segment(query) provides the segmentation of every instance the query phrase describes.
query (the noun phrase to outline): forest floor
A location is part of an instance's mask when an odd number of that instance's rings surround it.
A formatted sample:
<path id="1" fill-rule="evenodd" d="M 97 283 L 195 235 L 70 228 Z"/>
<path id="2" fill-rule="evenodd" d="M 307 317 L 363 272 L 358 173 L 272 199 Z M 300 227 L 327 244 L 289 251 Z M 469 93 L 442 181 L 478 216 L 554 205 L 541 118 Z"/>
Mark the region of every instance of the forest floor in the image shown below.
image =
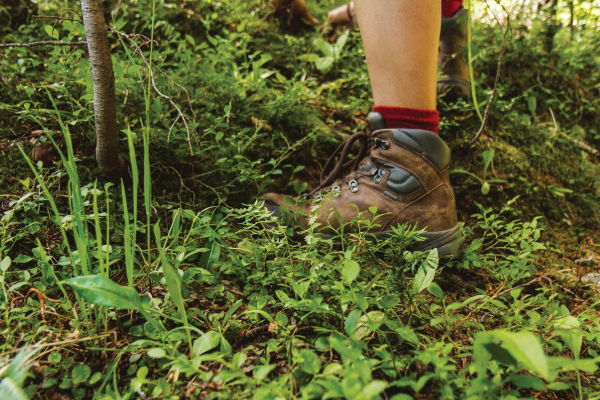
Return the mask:
<path id="1" fill-rule="evenodd" d="M 503 37 L 501 26 L 474 19 L 472 45 L 477 107 L 471 99 L 439 99 L 440 135 L 453 149 L 452 181 L 465 240 L 461 253 L 452 260 L 439 260 L 436 252 L 407 252 L 419 233 L 405 227 L 393 238 L 374 243 L 361 231 L 345 239 L 294 241 L 287 227 L 272 228 L 256 197 L 270 191 L 298 194 L 318 184 L 318 174 L 330 154 L 349 135 L 364 128 L 372 99 L 359 31 L 341 30 L 323 32 L 303 24 L 292 29 L 260 2 L 196 0 L 174 7 L 157 2 L 153 27 L 151 11 L 135 3 L 117 6 L 111 25 L 116 30 L 155 38 L 154 47 L 142 36 L 133 37 L 155 67 L 156 89 L 171 97 L 186 118 L 187 129 L 171 103 L 148 86 L 148 67 L 125 40 L 110 34 L 117 89 L 119 121 L 124 133 L 121 150 L 132 176 L 124 186 L 103 182 L 95 165 L 91 77 L 84 49 L 58 46 L 0 49 L 0 283 L 0 393 L 5 398 L 83 399 L 248 398 L 446 399 L 599 398 L 600 295 L 600 156 L 600 69 L 598 28 L 559 29 L 549 46 L 546 25 L 512 19 L 495 99 L 481 137 L 470 147 L 494 85 Z M 85 34 L 77 21 L 39 19 L 17 28 L 18 4 L 6 9 L 15 18 L 0 31 L 0 43 L 55 39 L 73 41 Z M 322 22 L 337 0 L 310 1 L 309 9 Z M 38 12 L 49 17 L 61 13 L 58 3 Z M 42 149 L 47 159 L 29 164 L 27 155 L 38 157 Z M 65 158 L 49 145 L 52 136 Z"/>

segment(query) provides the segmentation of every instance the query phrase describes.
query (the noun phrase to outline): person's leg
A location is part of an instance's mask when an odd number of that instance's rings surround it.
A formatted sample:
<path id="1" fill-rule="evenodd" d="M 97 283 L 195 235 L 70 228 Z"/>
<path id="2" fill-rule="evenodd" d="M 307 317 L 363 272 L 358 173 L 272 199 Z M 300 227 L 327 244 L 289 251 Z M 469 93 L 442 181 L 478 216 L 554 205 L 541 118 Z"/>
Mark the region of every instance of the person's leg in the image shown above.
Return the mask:
<path id="1" fill-rule="evenodd" d="M 356 0 L 355 7 L 365 50 L 372 87 L 375 106 L 388 106 L 435 110 L 436 101 L 437 54 L 441 22 L 441 9 L 439 0 Z"/>
<path id="2" fill-rule="evenodd" d="M 465 97 L 470 95 L 470 79 L 468 71 L 468 66 L 463 55 L 464 45 L 466 38 L 467 11 L 462 8 L 463 0 L 441 0 L 442 26 L 439 43 L 437 70 L 442 74 L 437 80 L 437 93 L 443 95 L 450 94 L 454 97 Z M 356 12 L 353 0 L 348 3 L 329 12 L 327 22 L 329 26 L 345 24 L 357 24 Z"/>

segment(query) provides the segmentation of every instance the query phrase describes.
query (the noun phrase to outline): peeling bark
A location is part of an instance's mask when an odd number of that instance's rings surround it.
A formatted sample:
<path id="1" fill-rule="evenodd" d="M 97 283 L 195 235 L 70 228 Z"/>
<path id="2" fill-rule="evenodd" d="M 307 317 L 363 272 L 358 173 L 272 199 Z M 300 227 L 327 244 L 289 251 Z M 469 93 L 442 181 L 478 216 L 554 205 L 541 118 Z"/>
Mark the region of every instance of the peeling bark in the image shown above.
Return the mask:
<path id="1" fill-rule="evenodd" d="M 97 136 L 96 151 L 96 157 L 100 170 L 109 180 L 116 181 L 120 179 L 124 171 L 124 163 L 119 154 L 119 132 L 116 114 L 115 78 L 111 58 L 103 7 L 102 0 L 81 0 L 82 12 L 88 45 L 89 57 L 94 87 L 94 110 Z"/>

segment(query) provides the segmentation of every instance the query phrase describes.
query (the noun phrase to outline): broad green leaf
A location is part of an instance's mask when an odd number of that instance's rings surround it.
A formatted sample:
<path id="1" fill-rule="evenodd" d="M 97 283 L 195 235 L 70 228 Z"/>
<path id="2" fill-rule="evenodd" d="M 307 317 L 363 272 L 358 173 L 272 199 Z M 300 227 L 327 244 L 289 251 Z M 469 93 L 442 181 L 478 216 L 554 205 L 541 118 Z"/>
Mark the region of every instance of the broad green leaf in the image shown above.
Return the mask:
<path id="1" fill-rule="evenodd" d="M 73 367 L 72 374 L 72 384 L 77 385 L 86 381 L 91 375 L 91 371 L 90 367 L 84 364 L 78 364 Z"/>
<path id="2" fill-rule="evenodd" d="M 30 261 L 34 259 L 33 257 L 28 256 L 21 254 L 19 254 L 16 259 L 13 260 L 14 263 L 25 263 Z"/>
<path id="3" fill-rule="evenodd" d="M 49 362 L 53 363 L 57 363 L 61 361 L 62 357 L 60 353 L 56 351 L 53 351 L 53 352 L 49 354 L 48 359 Z"/>
<path id="4" fill-rule="evenodd" d="M 389 309 L 395 306 L 400 303 L 400 298 L 397 296 L 387 296 L 380 300 L 379 302 L 380 306 L 386 309 Z"/>
<path id="5" fill-rule="evenodd" d="M 380 323 L 386 315 L 380 311 L 372 311 L 361 317 L 357 326 L 351 336 L 356 340 L 361 340 L 373 331 L 369 326 L 369 322 L 372 323 Z"/>
<path id="6" fill-rule="evenodd" d="M 217 331 L 208 331 L 194 342 L 193 349 L 192 353 L 195 358 L 213 349 L 220 344 L 221 336 Z"/>
<path id="7" fill-rule="evenodd" d="M 487 366 L 488 361 L 490 358 L 506 365 L 510 365 L 515 367 L 520 366 L 548 380 L 550 374 L 548 360 L 544 351 L 538 339 L 533 333 L 525 331 L 521 332 L 512 332 L 501 330 L 495 330 L 479 333 L 475 336 L 473 348 L 474 359 L 479 371 L 483 371 Z"/>
<path id="8" fill-rule="evenodd" d="M 326 71 L 333 65 L 334 59 L 333 57 L 324 57 L 317 59 L 315 62 L 315 67 L 320 71 Z"/>
<path id="9" fill-rule="evenodd" d="M 217 241 L 213 241 L 209 242 L 206 247 L 210 250 L 208 252 L 204 252 L 200 260 L 199 267 L 210 271 L 214 265 L 219 259 L 220 253 L 220 247 Z"/>
<path id="10" fill-rule="evenodd" d="M 275 318 L 275 320 L 278 326 L 282 327 L 286 327 L 288 323 L 288 318 L 284 313 L 280 312 L 278 312 Z"/>
<path id="11" fill-rule="evenodd" d="M 157 358 L 162 358 L 166 356 L 166 353 L 164 349 L 160 348 L 154 348 L 147 351 L 147 355 L 152 358 L 159 359 Z"/>
<path id="12" fill-rule="evenodd" d="M 571 315 L 565 315 L 565 316 L 558 318 L 555 319 L 551 321 L 554 327 L 557 329 L 567 330 L 572 329 L 576 329 L 580 327 L 580 323 L 577 319 L 577 318 Z"/>
<path id="13" fill-rule="evenodd" d="M 546 390 L 546 386 L 543 381 L 536 377 L 529 375 L 517 375 L 510 378 L 510 381 L 517 386 L 524 389 L 533 389 L 538 391 L 542 391 Z"/>
<path id="14" fill-rule="evenodd" d="M 11 264 L 11 258 L 8 256 L 6 256 L 0 263 L 0 270 L 4 272 L 7 271 Z"/>
<path id="15" fill-rule="evenodd" d="M 277 364 L 271 364 L 267 365 L 263 365 L 256 367 L 254 367 L 253 372 L 253 378 L 259 381 L 262 380 L 267 377 L 272 370 L 276 368 Z"/>
<path id="16" fill-rule="evenodd" d="M 352 283 L 358 276 L 360 271 L 360 267 L 358 263 L 352 260 L 346 260 L 342 269 L 341 274 L 345 281 L 349 283 Z"/>
<path id="17" fill-rule="evenodd" d="M 427 289 L 429 293 L 438 298 L 443 299 L 444 295 L 442 289 L 436 283 L 432 282 L 428 287 Z"/>
<path id="18" fill-rule="evenodd" d="M 362 391 L 358 394 L 357 399 L 363 399 L 367 400 L 375 398 L 375 397 L 379 398 L 379 394 L 385 390 L 387 383 L 383 381 L 372 381 L 364 387 Z"/>
<path id="19" fill-rule="evenodd" d="M 356 310 L 351 311 L 348 316 L 346 320 L 346 325 L 345 325 L 347 336 L 351 336 L 356 329 L 360 320 L 361 316 L 361 311 L 358 309 L 354 309 Z"/>
<path id="20" fill-rule="evenodd" d="M 434 250 L 430 251 L 426 259 L 422 263 L 415 277 L 414 286 L 415 292 L 419 293 L 428 287 L 433 281 L 439 261 L 438 253 L 437 249 L 432 249 Z"/>
<path id="21" fill-rule="evenodd" d="M 311 350 L 305 349 L 300 352 L 299 357 L 299 365 L 302 370 L 308 374 L 315 375 L 319 373 L 321 366 L 321 361 L 315 352 Z"/>
<path id="22" fill-rule="evenodd" d="M 46 33 L 52 38 L 56 40 L 60 39 L 59 38 L 59 33 L 57 29 L 50 25 L 45 25 L 44 28 Z"/>
<path id="23" fill-rule="evenodd" d="M 139 298 L 138 292 L 133 288 L 119 285 L 104 276 L 93 275 L 71 278 L 65 281 L 73 290 L 90 303 L 107 307 L 113 307 L 121 309 L 138 310 L 142 310 L 143 306 Z"/>

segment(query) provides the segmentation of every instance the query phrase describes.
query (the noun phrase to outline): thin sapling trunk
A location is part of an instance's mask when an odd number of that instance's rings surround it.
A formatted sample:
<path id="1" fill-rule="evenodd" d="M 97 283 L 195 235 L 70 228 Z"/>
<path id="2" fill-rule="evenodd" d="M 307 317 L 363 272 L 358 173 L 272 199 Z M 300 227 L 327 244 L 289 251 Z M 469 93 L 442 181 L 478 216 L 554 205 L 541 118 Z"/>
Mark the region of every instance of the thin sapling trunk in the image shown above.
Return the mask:
<path id="1" fill-rule="evenodd" d="M 101 0 L 81 0 L 82 11 L 89 52 L 89 57 L 94 87 L 94 110 L 97 136 L 96 151 L 96 158 L 101 172 L 108 178 L 113 181 L 121 179 L 124 169 L 124 163 L 119 154 L 119 131 L 117 122 L 116 109 L 115 81 L 107 33 L 107 29 Z"/>

